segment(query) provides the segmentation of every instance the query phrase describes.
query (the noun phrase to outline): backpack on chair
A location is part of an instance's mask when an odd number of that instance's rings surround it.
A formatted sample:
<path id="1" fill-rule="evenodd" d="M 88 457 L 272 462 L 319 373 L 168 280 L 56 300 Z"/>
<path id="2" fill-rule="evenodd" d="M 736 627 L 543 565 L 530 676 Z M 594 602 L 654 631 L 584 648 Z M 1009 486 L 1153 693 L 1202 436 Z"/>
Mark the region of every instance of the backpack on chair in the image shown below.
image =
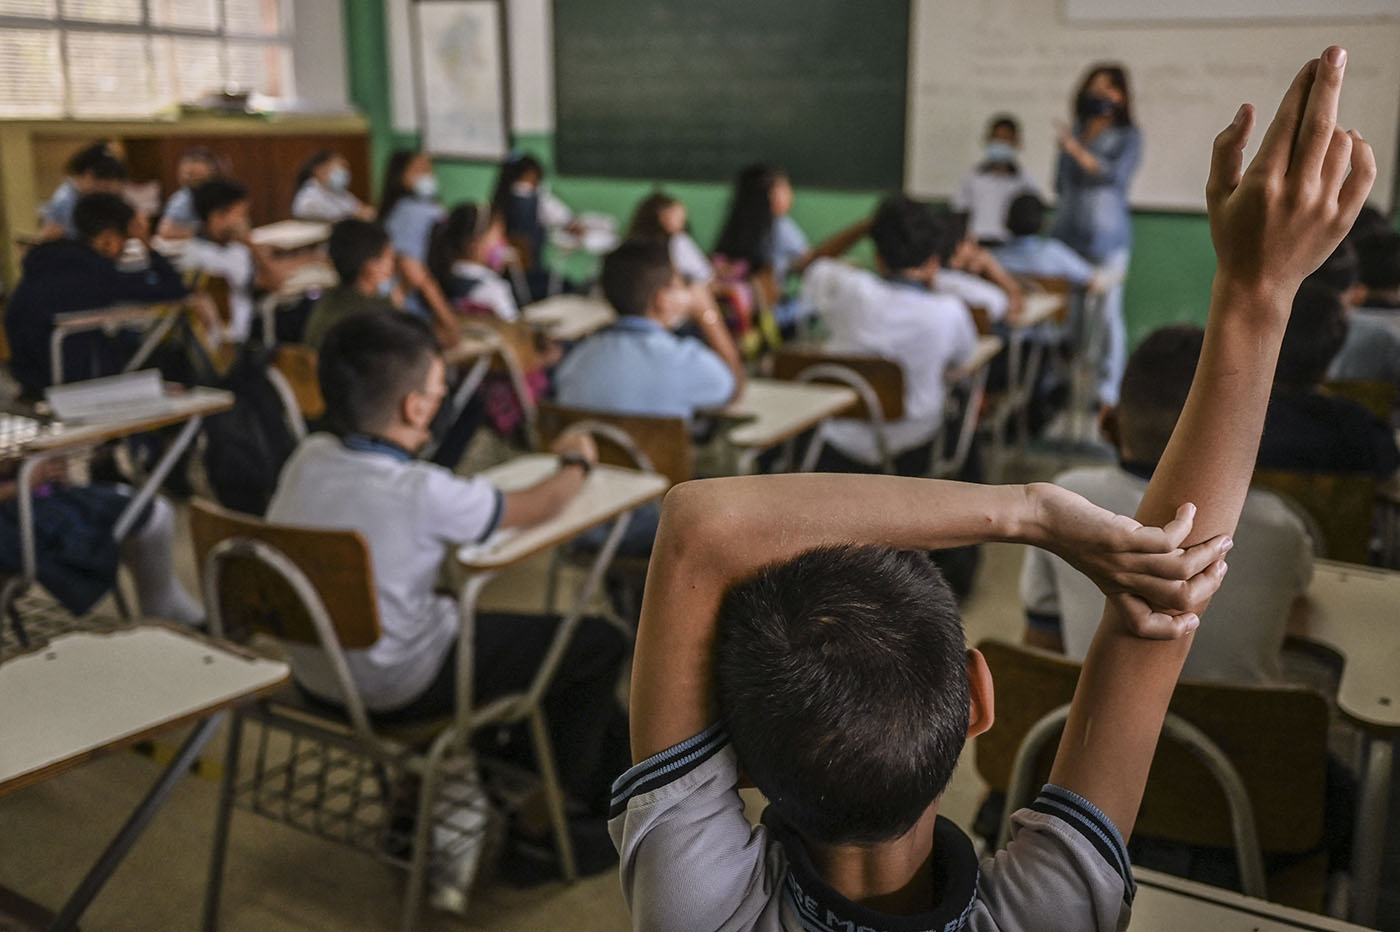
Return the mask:
<path id="1" fill-rule="evenodd" d="M 233 408 L 208 419 L 205 429 L 207 443 L 204 453 L 205 470 L 216 499 L 224 507 L 250 515 L 264 516 L 271 499 L 281 470 L 300 438 L 289 419 L 287 402 L 271 374 L 274 351 L 258 347 L 244 347 L 220 385 L 234 394 Z"/>

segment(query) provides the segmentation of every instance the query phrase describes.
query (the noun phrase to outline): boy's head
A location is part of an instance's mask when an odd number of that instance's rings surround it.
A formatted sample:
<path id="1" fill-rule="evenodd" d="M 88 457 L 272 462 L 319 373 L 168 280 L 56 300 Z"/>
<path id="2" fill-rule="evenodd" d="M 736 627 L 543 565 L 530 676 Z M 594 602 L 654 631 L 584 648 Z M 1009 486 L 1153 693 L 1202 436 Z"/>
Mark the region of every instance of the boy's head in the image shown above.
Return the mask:
<path id="1" fill-rule="evenodd" d="M 1357 242 L 1356 247 L 1361 282 L 1369 292 L 1388 293 L 1400 290 L 1400 233 L 1389 231 L 1369 236 Z"/>
<path id="2" fill-rule="evenodd" d="M 124 164 L 109 153 L 103 151 L 91 159 L 84 162 L 81 170 L 73 174 L 74 186 L 81 194 L 100 192 L 104 193 L 119 194 L 129 175 Z"/>
<path id="3" fill-rule="evenodd" d="M 1346 312 L 1339 295 L 1330 288 L 1317 282 L 1304 282 L 1296 295 L 1281 347 L 1275 377 L 1276 386 L 1294 389 L 1310 389 L 1323 382 L 1328 368 L 1345 341 L 1348 326 Z"/>
<path id="4" fill-rule="evenodd" d="M 1346 238 L 1354 243 L 1377 234 L 1394 232 L 1384 213 L 1371 204 L 1367 204 L 1362 207 Z"/>
<path id="5" fill-rule="evenodd" d="M 120 257 L 123 251 L 136 215 L 134 208 L 119 195 L 105 192 L 95 192 L 81 196 L 75 204 L 73 215 L 73 223 L 79 239 L 103 256 L 114 261 Z"/>
<path id="6" fill-rule="evenodd" d="M 250 227 L 250 208 L 246 187 L 232 180 L 216 178 L 206 182 L 193 191 L 194 208 L 200 220 L 206 238 L 217 243 L 226 244 L 246 234 Z"/>
<path id="7" fill-rule="evenodd" d="M 1306 281 L 1316 282 L 1329 288 L 1341 296 L 1344 305 L 1349 308 L 1357 306 L 1365 296 L 1365 287 L 1360 285 L 1358 256 L 1355 248 L 1350 241 L 1344 239 L 1320 267 L 1307 277 Z"/>
<path id="8" fill-rule="evenodd" d="M 178 187 L 192 190 L 220 175 L 220 168 L 217 158 L 209 149 L 202 147 L 194 147 L 183 151 L 176 165 L 176 179 Z"/>
<path id="9" fill-rule="evenodd" d="M 1015 148 L 1019 148 L 1020 138 L 1018 121 L 1008 114 L 1000 114 L 993 117 L 989 123 L 986 138 L 986 142 L 1000 142 Z"/>
<path id="10" fill-rule="evenodd" d="M 1009 206 L 1006 221 L 1007 230 L 1014 237 L 1037 235 L 1043 229 L 1045 207 L 1040 198 L 1033 194 L 1022 194 L 1014 199 Z"/>
<path id="11" fill-rule="evenodd" d="M 952 246 L 946 219 L 935 213 L 927 203 L 898 194 L 889 197 L 881 203 L 873 219 L 870 234 L 876 248 L 877 256 L 885 271 L 891 274 L 904 274 L 933 271 L 947 258 Z"/>
<path id="12" fill-rule="evenodd" d="M 394 266 L 394 253 L 388 235 L 379 224 L 356 219 L 346 219 L 333 224 L 328 244 L 330 259 L 342 284 L 353 287 L 367 295 L 376 294 L 381 288 L 383 283 L 392 281 Z"/>
<path id="13" fill-rule="evenodd" d="M 318 355 L 318 382 L 326 403 L 326 417 L 339 435 L 364 434 L 390 440 L 412 451 L 420 450 L 431 437 L 429 427 L 446 393 L 445 368 L 430 328 L 421 318 L 405 313 L 384 311 L 354 315 L 333 326 L 325 336 Z"/>
<path id="14" fill-rule="evenodd" d="M 969 732 L 974 690 L 969 686 L 970 657 L 954 597 L 926 555 L 883 548 L 838 546 L 815 549 L 734 585 L 723 598 L 717 618 L 716 689 L 720 710 L 742 766 L 784 823 L 819 845 L 873 844 L 897 838 L 910 830 L 944 791 Z M 977 730 L 990 724 L 990 708 L 984 718 L 979 712 Z M 975 690 L 991 689 L 980 675 Z"/>
<path id="15" fill-rule="evenodd" d="M 1155 467 L 1163 454 L 1185 404 L 1198 364 L 1205 332 L 1197 326 L 1180 325 L 1160 328 L 1149 335 L 1128 359 L 1122 381 L 1118 406 L 1104 413 L 1101 425 L 1108 438 L 1117 447 L 1121 462 Z"/>
<path id="16" fill-rule="evenodd" d="M 620 315 L 650 318 L 669 328 L 677 327 L 683 321 L 689 308 L 689 295 L 672 264 L 667 241 L 650 238 L 634 238 L 625 241 L 603 260 L 600 281 L 604 297 Z"/>

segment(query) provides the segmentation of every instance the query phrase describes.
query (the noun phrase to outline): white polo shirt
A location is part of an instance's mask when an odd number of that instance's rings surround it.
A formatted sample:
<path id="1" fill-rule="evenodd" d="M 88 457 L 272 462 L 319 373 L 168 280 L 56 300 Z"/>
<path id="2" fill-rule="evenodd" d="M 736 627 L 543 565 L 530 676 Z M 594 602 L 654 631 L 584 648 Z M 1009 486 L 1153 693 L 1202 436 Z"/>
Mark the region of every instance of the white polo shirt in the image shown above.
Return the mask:
<path id="1" fill-rule="evenodd" d="M 223 278 L 229 285 L 230 320 L 225 335 L 226 342 L 240 343 L 247 340 L 251 332 L 254 313 L 253 285 L 256 273 L 256 265 L 251 249 L 245 244 L 237 241 L 220 245 L 201 236 L 190 240 L 178 260 L 180 270 L 201 272 Z"/>
<path id="2" fill-rule="evenodd" d="M 420 461 L 395 446 L 362 438 L 341 439 L 324 433 L 310 436 L 298 446 L 284 468 L 266 517 L 269 521 L 296 526 L 357 530 L 364 536 L 370 552 L 382 629 L 381 639 L 368 649 L 345 651 L 351 676 L 370 711 L 391 711 L 409 704 L 430 686 L 460 629 L 456 601 L 436 592 L 436 584 L 444 561 L 458 545 L 484 540 L 499 524 L 504 496 L 486 480 L 460 478 L 443 467 Z M 341 701 L 335 681 L 319 647 L 286 645 L 296 682 L 314 694 L 332 701 Z"/>
<path id="3" fill-rule="evenodd" d="M 465 260 L 454 263 L 451 269 L 453 275 L 469 286 L 463 296 L 466 300 L 490 309 L 500 320 L 513 321 L 519 318 L 520 312 L 511 285 L 498 273 L 485 265 Z"/>
<path id="4" fill-rule="evenodd" d="M 914 283 L 893 282 L 836 260 L 818 259 L 810 265 L 804 277 L 802 294 L 816 309 L 831 331 L 827 347 L 833 353 L 877 356 L 899 362 L 904 374 L 904 418 L 886 423 L 886 435 L 893 455 L 921 446 L 936 437 L 944 421 L 948 371 L 967 361 L 976 349 L 977 333 L 968 307 L 954 296 L 932 292 Z M 822 427 L 822 438 L 848 457 L 875 467 L 880 461 L 875 431 L 869 422 L 836 418 Z"/>
<path id="5" fill-rule="evenodd" d="M 948 268 L 939 270 L 933 282 L 934 291 L 955 296 L 963 301 L 969 308 L 978 307 L 986 311 L 989 321 L 997 323 L 1006 317 L 1010 304 L 1008 294 L 998 286 L 978 276 L 960 270 Z"/>
<path id="6" fill-rule="evenodd" d="M 363 206 L 362 202 L 353 194 L 347 190 L 337 190 L 328 188 L 313 178 L 303 184 L 294 197 L 291 209 L 292 216 L 299 220 L 323 222 L 335 222 L 354 217 Z"/>

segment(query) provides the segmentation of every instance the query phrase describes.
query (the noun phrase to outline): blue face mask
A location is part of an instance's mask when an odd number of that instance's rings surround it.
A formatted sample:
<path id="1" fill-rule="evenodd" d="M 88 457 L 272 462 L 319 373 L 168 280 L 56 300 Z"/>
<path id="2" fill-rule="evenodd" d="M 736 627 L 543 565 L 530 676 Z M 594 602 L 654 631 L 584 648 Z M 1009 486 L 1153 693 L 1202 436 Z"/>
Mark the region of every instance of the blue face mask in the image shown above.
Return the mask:
<path id="1" fill-rule="evenodd" d="M 428 200 L 434 199 L 437 195 L 438 191 L 438 186 L 436 177 L 430 173 L 421 175 L 414 182 L 412 188 L 413 192 L 417 197 Z"/>
<path id="2" fill-rule="evenodd" d="M 351 179 L 350 171 L 346 168 L 342 167 L 336 167 L 328 173 L 326 181 L 329 188 L 336 191 L 343 191 L 347 190 Z"/>
<path id="3" fill-rule="evenodd" d="M 985 163 L 1014 165 L 1017 161 L 1018 151 L 1011 145 L 1001 140 L 991 140 L 986 143 L 983 160 Z"/>
<path id="4" fill-rule="evenodd" d="M 1088 119 L 1110 115 L 1117 111 L 1117 106 L 1111 99 L 1095 94 L 1087 92 L 1080 95 L 1076 103 L 1077 116 L 1081 119 Z"/>

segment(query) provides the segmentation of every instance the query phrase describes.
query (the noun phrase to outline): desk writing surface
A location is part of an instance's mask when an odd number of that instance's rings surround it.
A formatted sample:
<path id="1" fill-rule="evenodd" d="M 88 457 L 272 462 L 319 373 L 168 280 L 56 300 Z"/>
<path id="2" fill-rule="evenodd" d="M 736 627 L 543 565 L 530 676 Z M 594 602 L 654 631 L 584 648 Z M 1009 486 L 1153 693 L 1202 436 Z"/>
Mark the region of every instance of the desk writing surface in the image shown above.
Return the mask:
<path id="1" fill-rule="evenodd" d="M 859 397 L 850 387 L 819 384 L 811 384 L 765 379 L 749 379 L 739 397 L 722 411 L 723 416 L 747 421 L 729 431 L 728 440 L 738 447 L 766 447 L 782 442 L 800 434 L 826 418 L 844 411 L 857 403 Z"/>
<path id="2" fill-rule="evenodd" d="M 1068 297 L 1059 294 L 1032 292 L 1024 295 L 1022 317 L 1012 326 L 1016 328 L 1028 328 L 1045 322 L 1055 317 L 1066 305 Z"/>
<path id="3" fill-rule="evenodd" d="M 185 306 L 183 300 L 171 303 L 148 305 L 143 304 L 129 305 L 119 305 L 98 309 L 67 312 L 54 315 L 53 322 L 55 329 L 86 329 L 101 326 L 112 326 L 146 322 L 182 310 Z"/>
<path id="4" fill-rule="evenodd" d="M 990 363 L 997 354 L 1002 350 L 1004 343 L 999 337 L 987 335 L 979 336 L 977 343 L 971 356 L 965 364 L 950 372 L 951 380 L 956 381 L 969 376 Z"/>
<path id="5" fill-rule="evenodd" d="M 1337 698 L 1338 709 L 1359 725 L 1370 730 L 1400 730 L 1400 572 L 1383 570 L 1351 564 L 1322 560 L 1315 562 L 1313 579 L 1306 593 L 1307 607 L 1289 628 L 1288 635 L 1328 647 L 1342 656 L 1343 662 Z"/>
<path id="6" fill-rule="evenodd" d="M 471 362 L 495 352 L 502 347 L 502 339 L 495 332 L 482 328 L 463 334 L 456 345 L 443 351 L 444 361 L 449 365 L 460 365 Z"/>
<path id="7" fill-rule="evenodd" d="M 463 546 L 457 553 L 458 560 L 466 569 L 484 570 L 501 569 L 566 540 L 637 506 L 662 496 L 671 485 L 663 475 L 597 464 L 589 475 L 580 491 L 557 516 L 532 528 L 500 530 L 483 544 Z M 554 474 L 559 469 L 559 458 L 551 454 L 529 454 L 477 474 L 505 492 L 524 489 Z"/>
<path id="8" fill-rule="evenodd" d="M 0 776 L 0 794 L 25 786 L 88 759 L 92 754 L 210 712 L 278 686 L 290 676 L 285 663 L 249 657 L 218 646 L 214 642 L 157 625 L 146 625 L 104 634 L 75 633 L 56 638 L 37 651 L 7 659 L 0 666 Z"/>
<path id="9" fill-rule="evenodd" d="M 611 306 L 599 299 L 573 295 L 558 295 L 522 308 L 522 317 L 530 325 L 544 331 L 550 338 L 564 342 L 573 342 L 584 338 L 610 325 L 616 320 L 617 314 Z"/>
<path id="10" fill-rule="evenodd" d="M 1242 895 L 1230 890 L 1194 882 L 1142 868 L 1134 868 L 1138 889 L 1132 908 L 1131 929 L 1135 932 L 1177 932 L 1184 929 L 1193 932 L 1364 932 L 1363 927 L 1322 915 L 1313 914 Z"/>
<path id="11" fill-rule="evenodd" d="M 249 237 L 254 244 L 267 246 L 284 251 L 293 251 L 319 244 L 328 240 L 330 235 L 331 224 L 323 222 L 292 220 L 283 220 L 258 227 L 252 230 Z"/>
<path id="12" fill-rule="evenodd" d="M 233 395 L 228 391 L 198 387 L 168 396 L 158 409 L 146 411 L 135 417 L 124 417 L 119 414 L 113 417 L 76 423 L 56 423 L 46 426 L 23 452 L 38 452 L 72 447 L 76 448 L 180 423 L 191 418 L 220 412 L 232 407 Z"/>
<path id="13" fill-rule="evenodd" d="M 298 297 L 312 291 L 333 288 L 339 281 L 338 276 L 329 262 L 317 258 L 312 261 L 303 262 L 287 274 L 277 291 L 278 296 L 282 298 Z"/>

